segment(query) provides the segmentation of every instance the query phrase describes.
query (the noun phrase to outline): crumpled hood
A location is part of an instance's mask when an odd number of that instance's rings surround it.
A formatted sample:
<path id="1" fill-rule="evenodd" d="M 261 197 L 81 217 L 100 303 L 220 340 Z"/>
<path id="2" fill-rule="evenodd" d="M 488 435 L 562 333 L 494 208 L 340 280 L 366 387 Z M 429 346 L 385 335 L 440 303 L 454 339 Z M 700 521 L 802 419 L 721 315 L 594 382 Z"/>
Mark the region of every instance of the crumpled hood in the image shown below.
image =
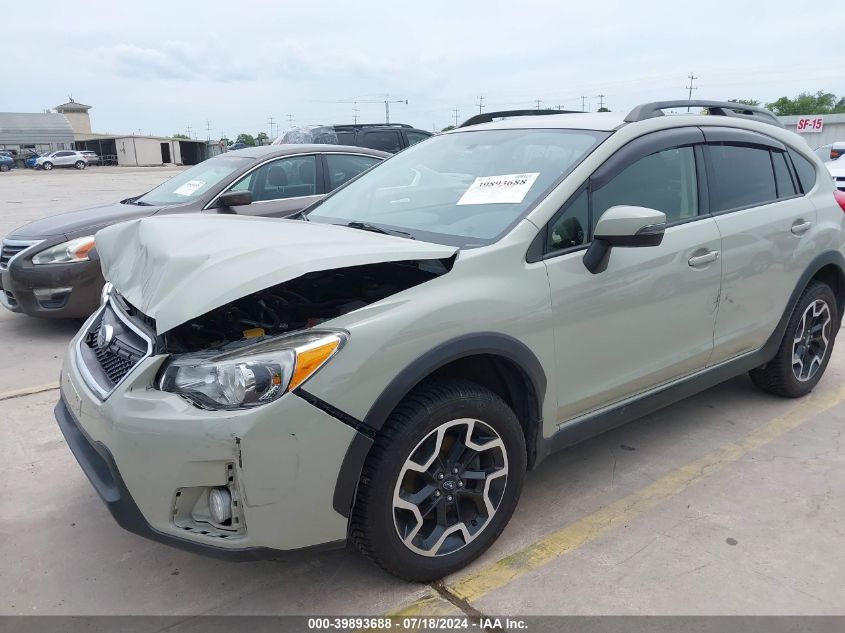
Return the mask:
<path id="1" fill-rule="evenodd" d="M 145 218 L 107 227 L 95 234 L 104 277 L 137 309 L 155 319 L 158 333 L 162 333 L 189 320 L 247 295 L 301 276 L 306 273 L 366 264 L 419 259 L 441 259 L 451 257 L 458 248 L 315 222 L 226 215 L 177 215 Z"/>

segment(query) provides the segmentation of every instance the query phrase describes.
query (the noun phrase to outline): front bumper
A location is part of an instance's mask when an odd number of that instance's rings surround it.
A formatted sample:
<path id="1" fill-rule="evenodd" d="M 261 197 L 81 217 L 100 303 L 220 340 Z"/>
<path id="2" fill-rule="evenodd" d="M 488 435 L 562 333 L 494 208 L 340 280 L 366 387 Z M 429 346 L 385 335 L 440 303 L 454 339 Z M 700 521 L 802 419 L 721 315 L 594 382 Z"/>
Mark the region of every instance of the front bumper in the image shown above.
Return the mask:
<path id="1" fill-rule="evenodd" d="M 343 458 L 357 431 L 291 393 L 273 403 L 252 410 L 232 412 L 202 411 L 176 396 L 151 387 L 163 357 L 144 359 L 103 402 L 88 387 L 79 370 L 74 340 L 66 357 L 61 380 L 62 399 L 56 407 L 56 419 L 83 470 L 120 525 L 137 534 L 178 547 L 221 557 L 242 560 L 280 556 L 280 552 L 342 546 L 346 541 L 347 519 L 333 508 L 334 491 Z M 179 499 L 189 498 L 188 491 L 228 485 L 241 501 L 242 530 L 222 536 L 219 530 L 186 527 L 184 508 L 179 509 Z"/>
<path id="2" fill-rule="evenodd" d="M 104 280 L 97 261 L 35 266 L 22 258 L 13 261 L 8 269 L 0 271 L 0 305 L 14 312 L 20 312 L 33 316 L 51 318 L 88 318 L 98 307 Z M 48 289 L 62 289 L 51 297 L 42 292 Z M 40 296 L 36 296 L 36 290 L 42 291 Z"/>

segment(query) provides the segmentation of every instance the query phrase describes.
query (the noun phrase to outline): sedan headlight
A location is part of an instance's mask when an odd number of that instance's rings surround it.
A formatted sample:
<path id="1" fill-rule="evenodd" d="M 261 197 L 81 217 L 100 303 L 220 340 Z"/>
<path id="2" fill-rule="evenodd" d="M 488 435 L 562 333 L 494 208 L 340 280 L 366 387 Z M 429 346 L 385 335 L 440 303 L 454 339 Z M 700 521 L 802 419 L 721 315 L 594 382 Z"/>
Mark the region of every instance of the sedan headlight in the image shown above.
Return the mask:
<path id="1" fill-rule="evenodd" d="M 32 259 L 33 264 L 38 265 L 67 263 L 89 261 L 89 254 L 95 245 L 95 240 L 94 236 L 85 236 L 68 241 L 48 248 L 36 254 Z"/>
<path id="2" fill-rule="evenodd" d="M 216 356 L 200 355 L 186 355 L 177 357 L 164 368 L 159 379 L 159 389 L 180 395 L 197 406 L 207 409 L 228 410 L 252 408 L 274 401 L 302 384 L 324 365 L 344 344 L 348 336 L 345 332 L 318 331 L 273 338 Z"/>

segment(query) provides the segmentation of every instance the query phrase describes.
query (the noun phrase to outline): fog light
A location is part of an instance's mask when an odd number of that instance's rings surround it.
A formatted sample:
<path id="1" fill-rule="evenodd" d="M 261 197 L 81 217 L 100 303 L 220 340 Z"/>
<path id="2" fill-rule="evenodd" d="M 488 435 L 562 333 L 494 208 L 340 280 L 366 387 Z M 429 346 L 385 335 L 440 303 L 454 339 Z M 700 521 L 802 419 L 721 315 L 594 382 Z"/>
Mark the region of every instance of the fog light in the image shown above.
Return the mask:
<path id="1" fill-rule="evenodd" d="M 209 491 L 208 496 L 208 504 L 211 517 L 216 523 L 223 524 L 227 523 L 232 518 L 231 500 L 231 494 L 227 488 L 214 488 Z"/>

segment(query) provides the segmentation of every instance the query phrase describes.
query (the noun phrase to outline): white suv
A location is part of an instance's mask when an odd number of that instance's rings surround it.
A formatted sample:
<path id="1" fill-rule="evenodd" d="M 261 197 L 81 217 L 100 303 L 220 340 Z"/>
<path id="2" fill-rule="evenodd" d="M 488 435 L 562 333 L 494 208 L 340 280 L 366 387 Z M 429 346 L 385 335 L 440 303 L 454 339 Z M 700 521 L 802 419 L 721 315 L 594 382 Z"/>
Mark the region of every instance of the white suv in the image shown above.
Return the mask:
<path id="1" fill-rule="evenodd" d="M 84 154 L 80 152 L 71 150 L 61 150 L 39 157 L 35 162 L 35 169 L 51 170 L 55 167 L 73 167 L 79 170 L 85 169 L 88 162 Z"/>

